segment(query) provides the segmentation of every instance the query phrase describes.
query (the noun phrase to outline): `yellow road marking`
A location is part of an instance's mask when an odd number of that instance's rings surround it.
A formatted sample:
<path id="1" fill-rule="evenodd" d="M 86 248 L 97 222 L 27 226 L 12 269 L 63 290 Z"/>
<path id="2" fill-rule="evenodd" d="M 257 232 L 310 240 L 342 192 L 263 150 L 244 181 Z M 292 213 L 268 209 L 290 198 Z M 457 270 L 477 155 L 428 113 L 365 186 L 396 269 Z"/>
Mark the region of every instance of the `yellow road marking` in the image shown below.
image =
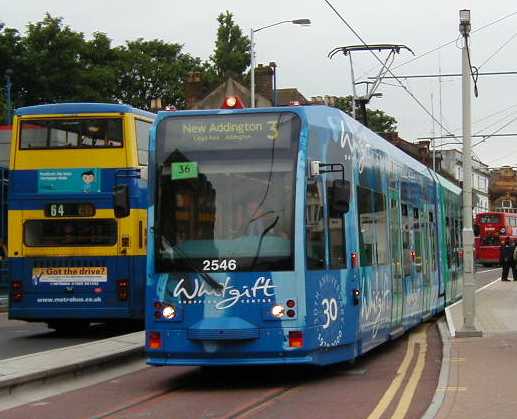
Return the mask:
<path id="1" fill-rule="evenodd" d="M 392 382 L 375 408 L 368 417 L 368 419 L 379 419 L 388 408 L 393 400 L 405 377 L 414 355 L 416 344 L 421 342 L 422 338 L 421 336 L 422 332 L 413 334 L 409 337 L 407 350 L 403 360 L 400 365 L 396 375 Z M 426 337 L 427 334 L 427 329 L 428 325 L 424 325 L 424 330 L 423 332 Z"/>
<path id="2" fill-rule="evenodd" d="M 427 332 L 428 324 L 421 331 L 415 334 L 415 338 L 413 342 L 414 345 L 419 344 L 419 351 L 417 361 L 406 386 L 400 399 L 397 407 L 391 419 L 400 419 L 404 418 L 408 411 L 424 369 L 427 351 Z"/>

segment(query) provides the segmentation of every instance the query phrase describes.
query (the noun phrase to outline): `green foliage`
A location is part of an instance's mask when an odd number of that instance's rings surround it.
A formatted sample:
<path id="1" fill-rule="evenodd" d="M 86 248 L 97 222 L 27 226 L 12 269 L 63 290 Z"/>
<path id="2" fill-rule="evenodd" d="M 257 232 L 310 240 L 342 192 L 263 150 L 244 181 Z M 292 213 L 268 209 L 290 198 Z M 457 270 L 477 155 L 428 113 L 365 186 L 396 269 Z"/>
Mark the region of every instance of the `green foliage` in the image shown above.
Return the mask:
<path id="1" fill-rule="evenodd" d="M 112 102 L 117 94 L 117 73 L 118 55 L 116 51 L 111 48 L 111 41 L 106 34 L 99 32 L 93 33 L 93 39 L 84 43 L 81 53 L 81 59 L 82 67 L 80 76 L 77 81 L 82 101 L 103 102 Z"/>
<path id="2" fill-rule="evenodd" d="M 383 111 L 378 109 L 374 110 L 367 108 L 367 114 L 368 128 L 375 132 L 380 133 L 396 132 L 397 128 L 397 120 L 393 117 L 387 114 Z M 352 116 L 352 96 L 347 96 L 345 97 L 340 97 L 336 100 L 335 107 Z"/>
<path id="3" fill-rule="evenodd" d="M 176 44 L 169 44 L 159 40 L 146 41 L 139 39 L 132 42 L 127 42 L 127 46 L 117 48 L 118 61 L 117 88 L 116 99 L 147 110 L 152 98 L 161 98 L 163 105 L 173 105 L 180 109 L 184 107 L 185 101 L 183 82 L 188 72 L 201 69 L 201 63 L 199 59 L 194 58 L 187 54 L 181 53 L 182 45 Z"/>
<path id="4" fill-rule="evenodd" d="M 250 41 L 248 37 L 243 35 L 239 26 L 234 23 L 232 14 L 228 11 L 218 16 L 219 27 L 217 32 L 217 36 L 214 53 L 210 58 L 211 62 L 213 63 L 215 72 L 220 81 L 230 75 L 240 79 L 251 61 L 250 46 Z"/>
<path id="5" fill-rule="evenodd" d="M 3 24 L 0 24 L 0 123 L 4 123 L 7 117 L 6 96 L 6 75 L 8 72 L 12 84 L 11 93 L 12 106 L 15 107 L 19 91 L 19 83 L 20 75 L 16 70 L 21 67 L 21 58 L 23 54 L 23 47 L 21 42 L 22 38 L 15 29 L 6 28 Z"/>
<path id="6" fill-rule="evenodd" d="M 80 100 L 82 96 L 80 84 L 75 81 L 80 80 L 82 72 L 81 52 L 85 43 L 83 34 L 73 31 L 67 26 L 63 26 L 61 18 L 53 18 L 47 13 L 43 21 L 28 25 L 27 35 L 22 40 L 24 52 L 21 65 L 22 75 L 20 76 L 23 88 L 23 102 L 27 104 L 76 100 Z"/>
<path id="7" fill-rule="evenodd" d="M 12 93 L 15 107 L 37 104 L 68 101 L 123 102 L 145 109 L 149 108 L 151 98 L 160 97 L 164 105 L 174 105 L 179 108 L 183 107 L 185 102 L 183 81 L 189 71 L 206 71 L 213 75 L 214 71 L 207 65 L 203 66 L 200 60 L 182 52 L 182 45 L 155 40 L 151 41 L 137 40 L 118 47 L 112 47 L 110 38 L 103 32 L 95 32 L 91 40 L 86 40 L 83 33 L 73 31 L 70 27 L 63 24 L 62 18 L 54 18 L 47 13 L 42 22 L 28 24 L 26 35 L 22 36 L 14 29 L 5 28 L 0 24 L 0 75 L 2 79 L 6 69 L 12 69 Z"/>

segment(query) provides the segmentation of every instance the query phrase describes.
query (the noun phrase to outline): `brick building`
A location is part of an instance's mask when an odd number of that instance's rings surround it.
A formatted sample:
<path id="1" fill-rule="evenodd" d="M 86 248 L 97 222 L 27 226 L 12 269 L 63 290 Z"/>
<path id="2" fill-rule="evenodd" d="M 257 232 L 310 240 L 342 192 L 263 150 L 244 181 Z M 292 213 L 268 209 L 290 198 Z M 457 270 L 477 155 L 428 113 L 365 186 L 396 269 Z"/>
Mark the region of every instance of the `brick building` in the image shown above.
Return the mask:
<path id="1" fill-rule="evenodd" d="M 517 212 L 517 171 L 515 168 L 508 166 L 504 166 L 497 169 L 492 169 L 490 173 L 489 194 L 491 203 L 490 208 L 491 211 L 513 212 Z"/>
<path id="2" fill-rule="evenodd" d="M 204 92 L 200 73 L 195 72 L 190 74 L 185 81 L 185 86 L 187 109 L 216 109 L 221 107 L 226 96 L 238 96 L 243 102 L 246 107 L 250 107 L 251 103 L 251 94 L 249 86 L 245 86 L 240 82 L 230 77 L 223 83 L 210 92 Z M 255 103 L 256 107 L 269 107 L 273 105 L 273 96 L 275 93 L 273 86 L 274 68 L 271 66 L 266 66 L 259 64 L 255 70 Z M 310 103 L 296 88 L 287 88 L 285 89 L 276 89 L 276 102 L 277 106 L 299 105 Z"/>

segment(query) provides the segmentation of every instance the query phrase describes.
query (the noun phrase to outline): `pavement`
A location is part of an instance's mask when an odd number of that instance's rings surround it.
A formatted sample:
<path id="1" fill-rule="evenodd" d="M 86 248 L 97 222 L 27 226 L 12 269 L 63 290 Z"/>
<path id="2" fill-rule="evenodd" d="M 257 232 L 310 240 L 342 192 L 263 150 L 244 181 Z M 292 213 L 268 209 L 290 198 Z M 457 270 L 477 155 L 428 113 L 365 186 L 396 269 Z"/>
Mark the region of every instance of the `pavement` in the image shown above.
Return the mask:
<path id="1" fill-rule="evenodd" d="M 0 360 L 0 398 L 4 395 L 9 394 L 23 386 L 30 385 L 44 384 L 50 380 L 58 377 L 82 374 L 95 367 L 110 366 L 117 363 L 127 361 L 128 358 L 137 357 L 143 357 L 144 349 L 144 331 L 124 335 L 68 347 L 56 349 Z"/>
<path id="2" fill-rule="evenodd" d="M 482 337 L 456 337 L 456 331 L 463 329 L 463 305 L 461 301 L 447 308 L 446 313 L 447 327 L 440 327 L 443 345 L 443 353 L 441 375 L 432 404 L 424 418 L 451 419 L 477 418 L 484 419 L 517 419 L 517 282 L 497 280 L 479 289 L 476 294 L 476 329 L 482 332 Z"/>

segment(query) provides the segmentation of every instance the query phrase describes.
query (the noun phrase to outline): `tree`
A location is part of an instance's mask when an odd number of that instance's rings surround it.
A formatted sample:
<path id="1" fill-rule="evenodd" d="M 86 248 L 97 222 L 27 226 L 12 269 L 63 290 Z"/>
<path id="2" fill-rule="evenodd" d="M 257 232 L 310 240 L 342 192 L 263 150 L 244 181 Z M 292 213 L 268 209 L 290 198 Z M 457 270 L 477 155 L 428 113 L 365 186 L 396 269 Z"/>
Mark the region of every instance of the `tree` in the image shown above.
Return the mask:
<path id="1" fill-rule="evenodd" d="M 250 47 L 250 41 L 248 37 L 243 35 L 239 26 L 234 23 L 232 14 L 228 10 L 218 16 L 219 27 L 217 33 L 214 53 L 209 59 L 213 63 L 215 72 L 220 82 L 230 75 L 241 79 L 245 71 L 250 64 L 251 60 Z"/>
<path id="2" fill-rule="evenodd" d="M 6 80 L 5 76 L 9 73 L 11 84 L 11 106 L 15 108 L 18 104 L 16 100 L 20 86 L 20 79 L 22 75 L 19 71 L 21 58 L 23 55 L 22 39 L 17 30 L 5 27 L 3 24 L 0 24 L 0 110 L 0 116 L 2 124 L 6 118 Z"/>
<path id="3" fill-rule="evenodd" d="M 367 108 L 367 114 L 368 128 L 375 132 L 379 133 L 396 132 L 397 128 L 397 120 L 393 117 L 387 114 L 383 111 L 378 109 L 376 110 L 372 110 Z M 350 115 L 352 115 L 352 96 L 348 96 L 344 97 L 339 97 L 336 101 L 334 106 L 337 108 Z"/>
<path id="4" fill-rule="evenodd" d="M 183 81 L 189 71 L 201 71 L 201 64 L 200 60 L 182 52 L 182 44 L 168 43 L 158 40 L 146 41 L 139 39 L 128 43 L 124 46 L 117 48 L 118 61 L 117 70 L 117 88 L 116 99 L 140 108 L 149 109 L 151 98 L 161 98 L 163 105 L 173 105 L 180 109 L 184 107 L 185 99 Z"/>
<path id="5" fill-rule="evenodd" d="M 21 63 L 23 96 L 22 100 L 24 104 L 29 104 L 78 100 L 82 99 L 81 83 L 77 82 L 82 74 L 81 53 L 84 49 L 85 41 L 82 33 L 74 32 L 67 26 L 63 26 L 61 18 L 54 18 L 47 13 L 43 21 L 28 25 L 27 35 L 23 38 L 22 43 L 24 47 L 24 55 Z"/>
<path id="6" fill-rule="evenodd" d="M 81 55 L 81 73 L 77 81 L 81 95 L 81 100 L 85 101 L 102 102 L 113 102 L 117 95 L 117 87 L 118 83 L 117 76 L 118 55 L 115 49 L 111 49 L 111 41 L 106 34 L 99 32 L 95 32 L 92 40 L 85 42 Z"/>

